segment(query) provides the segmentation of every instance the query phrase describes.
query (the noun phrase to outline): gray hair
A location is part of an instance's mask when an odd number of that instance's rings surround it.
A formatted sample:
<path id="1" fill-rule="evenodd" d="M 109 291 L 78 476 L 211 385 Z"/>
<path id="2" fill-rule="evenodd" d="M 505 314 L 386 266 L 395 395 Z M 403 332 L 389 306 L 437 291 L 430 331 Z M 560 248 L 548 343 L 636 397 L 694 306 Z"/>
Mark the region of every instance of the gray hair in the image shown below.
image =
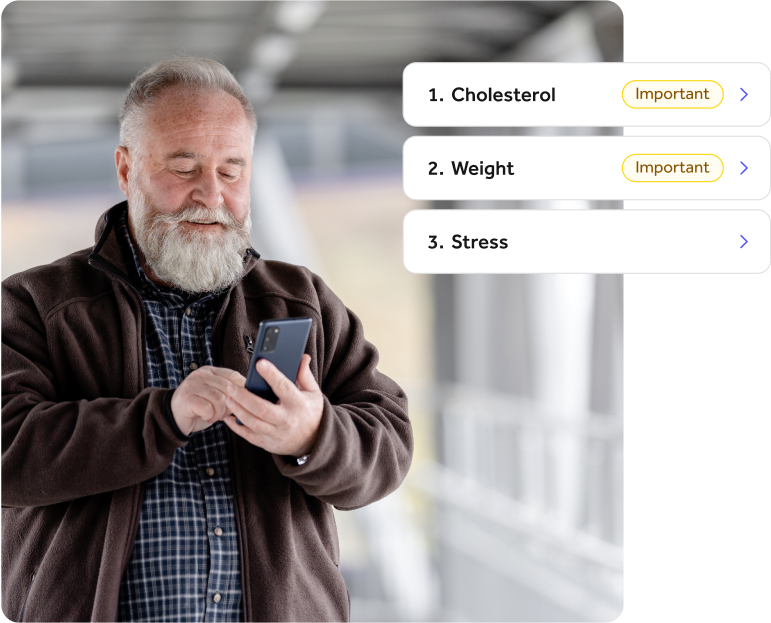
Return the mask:
<path id="1" fill-rule="evenodd" d="M 165 89 L 180 85 L 195 91 L 211 92 L 222 91 L 235 97 L 242 106 L 250 126 L 253 146 L 257 124 L 253 108 L 243 89 L 229 70 L 222 64 L 212 60 L 188 56 L 182 56 L 165 61 L 162 61 L 140 72 L 129 88 L 119 114 L 121 145 L 139 154 L 141 137 L 147 111 Z"/>

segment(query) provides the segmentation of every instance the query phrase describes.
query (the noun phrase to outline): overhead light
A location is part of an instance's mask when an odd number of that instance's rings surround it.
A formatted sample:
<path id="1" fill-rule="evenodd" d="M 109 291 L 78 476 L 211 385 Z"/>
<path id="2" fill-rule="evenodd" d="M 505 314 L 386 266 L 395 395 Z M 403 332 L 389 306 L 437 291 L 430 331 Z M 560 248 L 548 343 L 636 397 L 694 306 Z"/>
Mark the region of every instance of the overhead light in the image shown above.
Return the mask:
<path id="1" fill-rule="evenodd" d="M 278 4 L 275 19 L 275 23 L 278 28 L 290 33 L 296 34 L 305 32 L 310 29 L 324 11 L 326 7 L 326 2 L 322 0 L 284 0 Z"/>
<path id="2" fill-rule="evenodd" d="M 2 92 L 5 94 L 16 85 L 18 78 L 18 64 L 14 59 L 8 58 L 3 58 L 2 63 Z"/>
<path id="3" fill-rule="evenodd" d="M 247 96 L 252 102 L 255 107 L 267 102 L 272 96 L 275 91 L 275 86 L 273 77 L 258 69 L 254 68 L 250 68 L 240 73 L 237 78 Z"/>
<path id="4" fill-rule="evenodd" d="M 265 72 L 272 74 L 276 74 L 282 71 L 287 67 L 294 57 L 296 52 L 296 42 L 292 37 L 284 34 L 273 33 L 261 37 L 255 44 L 252 51 L 252 63 L 257 67 Z"/>

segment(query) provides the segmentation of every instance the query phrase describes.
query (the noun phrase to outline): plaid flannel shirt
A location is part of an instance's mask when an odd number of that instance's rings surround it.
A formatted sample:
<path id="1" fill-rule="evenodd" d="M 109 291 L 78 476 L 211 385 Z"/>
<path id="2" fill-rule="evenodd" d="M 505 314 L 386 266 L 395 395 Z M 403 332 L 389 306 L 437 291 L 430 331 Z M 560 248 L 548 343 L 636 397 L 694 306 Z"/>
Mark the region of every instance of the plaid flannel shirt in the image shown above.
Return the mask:
<path id="1" fill-rule="evenodd" d="M 220 422 L 190 436 L 187 445 L 177 449 L 171 463 L 163 473 L 145 483 L 145 495 L 133 550 L 120 587 L 118 616 L 120 621 L 242 621 L 240 558 L 225 424 Z M 190 373 L 204 365 L 212 365 L 212 329 L 223 302 L 222 294 L 211 293 L 195 298 L 151 282 L 143 270 L 128 231 L 125 211 L 117 224 L 116 232 L 131 265 L 136 267 L 135 284 L 145 305 L 148 382 L 150 387 L 176 388 Z"/>

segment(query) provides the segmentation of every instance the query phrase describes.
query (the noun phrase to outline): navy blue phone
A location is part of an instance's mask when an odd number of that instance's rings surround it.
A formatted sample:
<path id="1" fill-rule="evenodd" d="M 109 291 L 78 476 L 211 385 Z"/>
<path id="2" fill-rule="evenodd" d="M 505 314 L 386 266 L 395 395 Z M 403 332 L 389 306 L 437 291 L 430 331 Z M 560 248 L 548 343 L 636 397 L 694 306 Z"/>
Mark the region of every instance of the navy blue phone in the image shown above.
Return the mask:
<path id="1" fill-rule="evenodd" d="M 259 359 L 267 359 L 272 363 L 288 378 L 294 382 L 297 376 L 312 322 L 312 318 L 305 317 L 261 321 L 259 328 L 248 372 L 246 383 L 246 388 L 253 393 L 274 403 L 278 401 L 277 397 L 265 381 L 255 369 L 255 365 Z"/>

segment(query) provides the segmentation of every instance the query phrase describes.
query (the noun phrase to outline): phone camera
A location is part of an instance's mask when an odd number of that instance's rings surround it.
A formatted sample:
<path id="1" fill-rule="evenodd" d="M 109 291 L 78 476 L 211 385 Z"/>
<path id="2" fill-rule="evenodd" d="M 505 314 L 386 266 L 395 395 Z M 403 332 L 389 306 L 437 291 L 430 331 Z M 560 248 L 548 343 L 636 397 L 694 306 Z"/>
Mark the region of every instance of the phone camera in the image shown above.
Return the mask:
<path id="1" fill-rule="evenodd" d="M 266 331 L 260 351 L 260 352 L 267 353 L 274 352 L 276 348 L 279 332 L 280 331 L 278 327 L 271 327 Z"/>

